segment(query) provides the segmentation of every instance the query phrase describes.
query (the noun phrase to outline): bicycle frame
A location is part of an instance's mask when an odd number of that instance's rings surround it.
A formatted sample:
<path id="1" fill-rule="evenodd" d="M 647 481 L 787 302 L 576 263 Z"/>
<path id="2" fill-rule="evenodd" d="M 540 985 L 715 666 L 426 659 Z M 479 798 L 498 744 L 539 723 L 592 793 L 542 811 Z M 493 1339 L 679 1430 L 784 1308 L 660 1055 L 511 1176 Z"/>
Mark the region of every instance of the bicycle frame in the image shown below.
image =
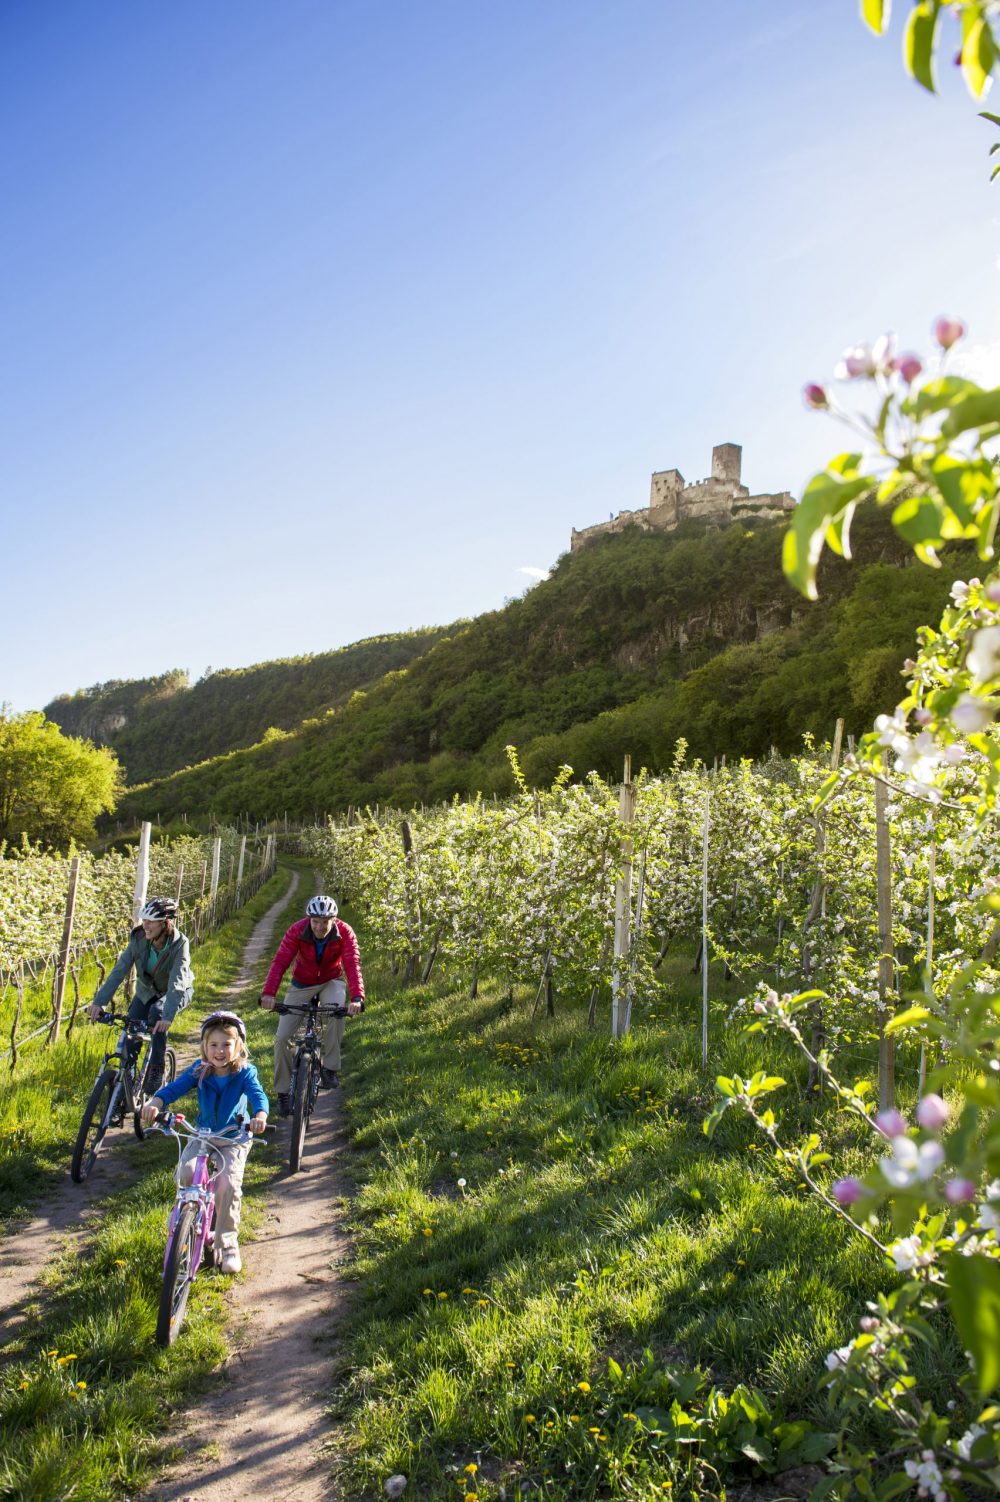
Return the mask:
<path id="1" fill-rule="evenodd" d="M 177 1139 L 179 1169 L 185 1141 L 197 1139 L 200 1145 L 193 1164 L 191 1185 L 177 1187 L 175 1200 L 168 1219 L 168 1233 L 164 1259 L 164 1272 L 169 1260 L 173 1235 L 184 1205 L 192 1203 L 197 1207 L 197 1228 L 193 1266 L 195 1271 L 200 1265 L 209 1236 L 213 1234 L 214 1213 L 216 1196 L 215 1183 L 222 1165 L 212 1172 L 208 1169 L 212 1144 L 242 1145 L 251 1143 L 253 1138 L 244 1125 L 217 1133 L 205 1128 L 191 1127 L 182 1114 L 169 1114 L 154 1123 L 154 1128 Z"/>

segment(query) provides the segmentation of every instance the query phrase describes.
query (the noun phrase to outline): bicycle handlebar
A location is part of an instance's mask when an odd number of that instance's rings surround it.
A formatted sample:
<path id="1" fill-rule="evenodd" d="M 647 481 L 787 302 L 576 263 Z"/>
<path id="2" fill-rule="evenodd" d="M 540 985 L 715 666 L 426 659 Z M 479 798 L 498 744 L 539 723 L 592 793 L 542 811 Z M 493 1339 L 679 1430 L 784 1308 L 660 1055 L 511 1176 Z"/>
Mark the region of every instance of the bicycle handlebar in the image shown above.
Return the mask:
<path id="1" fill-rule="evenodd" d="M 124 1024 L 127 1030 L 136 1035 L 141 1034 L 147 1037 L 151 1036 L 145 1023 L 140 1019 L 129 1019 L 128 1014 L 117 1014 L 112 1011 L 102 1010 L 96 1019 L 92 1019 L 99 1025 L 113 1026 L 119 1023 Z"/>
<path id="2" fill-rule="evenodd" d="M 291 1005 L 276 1002 L 271 1010 L 280 1014 L 297 1014 L 306 1015 L 310 1013 L 318 1016 L 345 1017 L 349 1015 L 349 1010 L 348 1006 L 338 1007 L 331 1007 L 321 1006 L 311 1002 L 298 1005 Z"/>
<path id="3" fill-rule="evenodd" d="M 183 1113 L 161 1112 L 156 1115 L 149 1125 L 167 1135 L 198 1137 L 208 1142 L 218 1141 L 224 1144 L 240 1143 L 253 1141 L 255 1135 L 249 1132 L 245 1121 L 242 1117 L 239 1122 L 215 1132 L 210 1129 L 190 1125 Z"/>

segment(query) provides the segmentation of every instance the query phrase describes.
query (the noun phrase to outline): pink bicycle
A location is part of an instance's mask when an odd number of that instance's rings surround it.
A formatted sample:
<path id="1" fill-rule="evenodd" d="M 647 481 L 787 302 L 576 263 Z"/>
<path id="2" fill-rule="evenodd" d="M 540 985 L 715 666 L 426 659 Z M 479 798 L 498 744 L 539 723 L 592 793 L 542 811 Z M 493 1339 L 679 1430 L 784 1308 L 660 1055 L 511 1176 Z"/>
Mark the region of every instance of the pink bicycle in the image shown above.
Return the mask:
<path id="1" fill-rule="evenodd" d="M 191 1126 L 183 1114 L 163 1113 L 155 1118 L 154 1128 L 177 1139 L 179 1162 L 185 1139 L 197 1139 L 199 1143 L 190 1186 L 179 1186 L 169 1220 L 156 1334 L 157 1344 L 171 1346 L 178 1335 L 185 1314 L 191 1286 L 201 1265 L 213 1265 L 218 1259 L 214 1241 L 216 1198 L 216 1179 L 222 1167 L 221 1158 L 211 1156 L 211 1148 L 224 1144 L 251 1144 L 254 1140 L 243 1121 L 214 1134 L 210 1129 Z"/>

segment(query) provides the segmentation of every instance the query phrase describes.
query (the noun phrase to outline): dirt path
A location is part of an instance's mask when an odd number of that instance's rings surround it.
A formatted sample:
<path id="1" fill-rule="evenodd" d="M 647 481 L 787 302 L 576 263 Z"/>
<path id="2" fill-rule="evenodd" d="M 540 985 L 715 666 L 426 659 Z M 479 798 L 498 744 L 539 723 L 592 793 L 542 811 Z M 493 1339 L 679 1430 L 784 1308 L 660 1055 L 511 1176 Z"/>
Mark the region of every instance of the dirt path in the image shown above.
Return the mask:
<path id="1" fill-rule="evenodd" d="M 338 1228 L 339 1204 L 347 1187 L 336 1166 L 342 1133 L 338 1091 L 321 1093 L 307 1140 L 302 1170 L 291 1176 L 285 1169 L 272 1189 L 265 1218 L 253 1242 L 244 1239 L 244 1275 L 232 1286 L 231 1354 L 224 1367 L 221 1385 L 183 1418 L 180 1430 L 172 1435 L 185 1454 L 163 1479 L 143 1493 L 140 1502 L 242 1502 L 251 1494 L 276 1502 L 325 1502 L 334 1497 L 324 1453 L 332 1434 L 323 1410 L 329 1395 L 334 1348 L 328 1333 L 335 1327 L 344 1292 L 335 1268 L 347 1251 L 347 1239 Z M 287 1164 L 288 1124 L 281 1123 L 265 1151 Z"/>
<path id="2" fill-rule="evenodd" d="M 15 1336 L 38 1295 L 39 1278 L 56 1259 L 76 1241 L 85 1238 L 100 1215 L 102 1201 L 110 1191 L 120 1188 L 135 1172 L 134 1162 L 120 1150 L 132 1137 L 116 1131 L 103 1150 L 85 1184 L 74 1185 L 67 1171 L 43 1211 L 16 1234 L 0 1239 L 0 1348 Z M 295 871 L 286 893 L 260 918 L 244 951 L 239 974 L 224 996 L 226 1001 L 249 983 L 253 970 L 269 946 L 275 922 L 299 884 L 299 873 Z"/>

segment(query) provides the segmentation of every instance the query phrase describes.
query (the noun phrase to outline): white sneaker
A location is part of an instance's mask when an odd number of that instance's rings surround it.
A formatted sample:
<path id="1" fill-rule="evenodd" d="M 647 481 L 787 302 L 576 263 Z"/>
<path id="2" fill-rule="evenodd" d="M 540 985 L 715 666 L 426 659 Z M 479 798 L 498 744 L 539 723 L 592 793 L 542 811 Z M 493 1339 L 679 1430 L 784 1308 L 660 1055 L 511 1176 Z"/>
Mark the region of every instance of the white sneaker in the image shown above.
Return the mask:
<path id="1" fill-rule="evenodd" d="M 220 1268 L 223 1273 L 230 1274 L 239 1272 L 243 1268 L 239 1246 L 222 1249 Z"/>

